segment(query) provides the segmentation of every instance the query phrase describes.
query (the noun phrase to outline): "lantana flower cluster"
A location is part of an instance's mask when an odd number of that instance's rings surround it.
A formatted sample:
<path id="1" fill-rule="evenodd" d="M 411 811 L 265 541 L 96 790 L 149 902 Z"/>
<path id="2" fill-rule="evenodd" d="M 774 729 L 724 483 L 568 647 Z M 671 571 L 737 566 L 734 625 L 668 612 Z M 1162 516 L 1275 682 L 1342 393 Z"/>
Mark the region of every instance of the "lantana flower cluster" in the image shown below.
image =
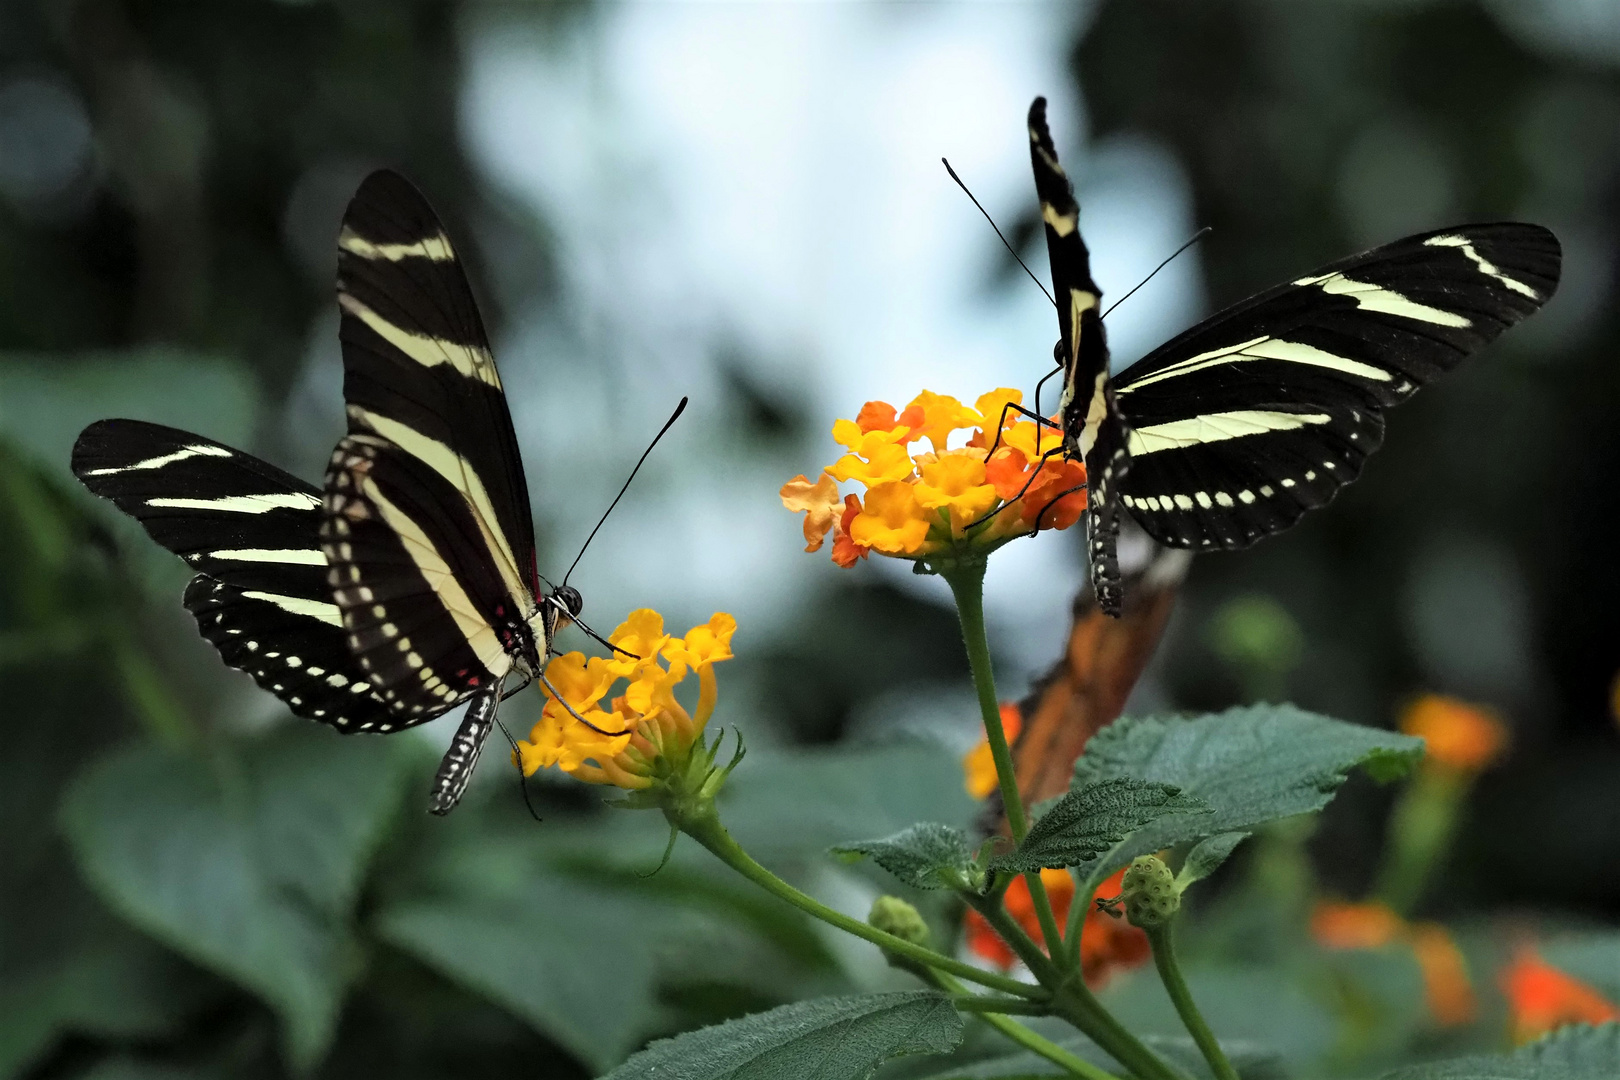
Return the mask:
<path id="1" fill-rule="evenodd" d="M 607 639 L 623 653 L 588 658 L 576 651 L 557 656 L 546 667 L 547 680 L 592 727 L 577 721 L 549 691 L 540 720 L 533 726 L 528 739 L 518 742 L 518 754 L 524 776 L 553 765 L 583 781 L 635 790 L 654 784 L 659 759 L 680 759 L 697 742 L 717 703 L 717 686 L 712 665 L 733 658 L 730 645 L 737 624 L 731 614 L 717 613 L 681 638 L 665 633 L 662 615 L 651 609 L 635 610 Z M 699 692 L 695 709 L 689 712 L 674 695 L 677 685 L 693 672 L 698 676 Z M 626 684 L 620 694 L 609 696 L 621 679 Z"/>
<path id="2" fill-rule="evenodd" d="M 958 547 L 989 549 L 1038 529 L 1064 529 L 1076 523 L 1086 506 L 1084 465 L 1057 457 L 1041 462 L 1042 455 L 1058 445 L 1057 429 L 1031 421 L 1005 406 L 1022 404 L 1021 391 L 1000 388 L 980 396 L 972 408 L 949 396 L 923 391 L 901 411 L 882 401 L 868 401 L 853 420 L 839 419 L 832 428 L 833 438 L 848 451 L 813 482 L 801 473 L 779 492 L 788 510 L 805 513 L 804 530 L 808 553 L 820 550 L 829 531 L 833 534 L 832 561 L 846 568 L 873 552 L 916 561 Z M 840 494 L 839 483 L 860 483 L 865 493 Z M 964 446 L 949 446 L 953 433 L 971 430 Z"/>

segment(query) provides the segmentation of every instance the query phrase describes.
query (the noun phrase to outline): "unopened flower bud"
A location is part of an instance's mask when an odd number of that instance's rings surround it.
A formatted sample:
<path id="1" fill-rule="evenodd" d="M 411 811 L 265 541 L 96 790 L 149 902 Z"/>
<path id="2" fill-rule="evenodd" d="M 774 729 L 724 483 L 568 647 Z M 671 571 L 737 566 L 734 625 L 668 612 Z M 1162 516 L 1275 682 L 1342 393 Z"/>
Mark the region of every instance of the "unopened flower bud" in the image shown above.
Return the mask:
<path id="1" fill-rule="evenodd" d="M 1122 878 L 1122 896 L 1128 921 L 1134 926 L 1144 929 L 1153 929 L 1168 923 L 1180 909 L 1180 893 L 1169 867 L 1155 855 L 1145 855 L 1134 859 Z"/>
<path id="2" fill-rule="evenodd" d="M 898 897 L 884 895 L 877 898 L 868 916 L 868 924 L 918 946 L 928 946 L 931 936 L 927 924 L 914 906 Z"/>

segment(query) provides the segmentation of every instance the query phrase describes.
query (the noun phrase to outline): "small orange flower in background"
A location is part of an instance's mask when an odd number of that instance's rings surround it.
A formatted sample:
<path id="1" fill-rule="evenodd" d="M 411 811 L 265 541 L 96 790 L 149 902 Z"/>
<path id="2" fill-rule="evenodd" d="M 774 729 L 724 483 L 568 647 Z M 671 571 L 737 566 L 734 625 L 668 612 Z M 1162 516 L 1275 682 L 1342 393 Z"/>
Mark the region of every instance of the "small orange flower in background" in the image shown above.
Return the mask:
<path id="1" fill-rule="evenodd" d="M 607 639 L 630 655 L 586 658 L 576 651 L 554 658 L 546 667 L 546 678 L 577 713 L 600 731 L 579 722 L 547 690 L 547 701 L 527 740 L 518 742 L 518 757 L 525 776 L 552 765 L 586 782 L 639 790 L 653 784 L 658 758 L 679 756 L 698 740 L 715 707 L 718 692 L 712 665 L 732 657 L 730 643 L 737 624 L 730 614 L 718 613 L 680 638 L 665 633 L 662 616 L 650 609 L 635 610 Z M 699 679 L 697 708 L 690 712 L 677 700 L 674 690 L 693 671 Z M 623 694 L 609 699 L 610 690 L 622 679 L 626 683 Z"/>
<path id="2" fill-rule="evenodd" d="M 1141 965 L 1151 956 L 1151 947 L 1144 932 L 1091 906 L 1087 910 L 1081 932 L 1081 970 L 1087 985 L 1098 989 L 1116 972 Z M 977 912 L 968 911 L 965 926 L 969 951 L 1007 971 L 1017 962 L 1016 955 Z M 1020 876 L 1011 883 L 1004 896 L 1005 910 L 1033 940 L 1042 941 L 1041 931 L 1026 879 Z M 1067 870 L 1041 870 L 1041 881 L 1047 892 L 1059 925 L 1065 923 L 1075 892 L 1074 878 Z M 1098 894 L 1116 895 L 1122 890 L 1123 868 L 1100 885 Z"/>
<path id="3" fill-rule="evenodd" d="M 788 510 L 803 513 L 807 552 L 819 550 L 828 531 L 834 532 L 833 561 L 846 568 L 872 551 L 898 558 L 921 559 L 961 545 L 987 550 L 1037 529 L 1065 529 L 1077 522 L 1086 507 L 1085 470 L 1081 463 L 1054 458 L 1041 463 L 1041 455 L 1059 444 L 1056 432 L 1005 409 L 1023 400 L 1020 391 L 1003 387 L 979 397 L 972 408 L 949 396 L 923 391 L 902 411 L 883 401 L 866 402 L 854 420 L 838 419 L 831 430 L 835 441 L 848 450 L 813 483 L 802 474 L 784 485 L 779 494 Z M 861 483 L 865 493 L 840 496 L 837 483 Z M 949 447 L 952 435 L 969 430 L 966 446 Z"/>
<path id="4" fill-rule="evenodd" d="M 1436 1021 L 1445 1028 L 1470 1023 L 1477 1013 L 1477 1002 L 1465 959 L 1448 930 L 1437 923 L 1409 923 L 1384 903 L 1374 902 L 1358 903 L 1327 901 L 1319 902 L 1311 914 L 1310 933 L 1321 947 L 1332 950 L 1377 949 L 1399 944 L 1411 949 L 1424 983 L 1426 1004 Z"/>
<path id="5" fill-rule="evenodd" d="M 1577 1023 L 1599 1024 L 1620 1019 L 1620 1009 L 1592 987 L 1546 963 L 1531 944 L 1519 946 L 1512 964 L 1501 972 L 1500 983 L 1510 1007 L 1515 1042 L 1522 1043 L 1534 1040 L 1566 1024 Z"/>
<path id="6" fill-rule="evenodd" d="M 963 757 L 963 764 L 966 790 L 975 799 L 983 800 L 998 788 L 999 782 L 990 746 L 987 739 L 981 739 L 976 746 Z M 1005 702 L 1000 705 L 1000 716 L 1005 736 L 1010 745 L 1016 739 L 1021 729 L 1023 719 L 1017 703 Z"/>
<path id="7" fill-rule="evenodd" d="M 1508 730 L 1497 714 L 1486 708 L 1441 695 L 1424 694 L 1408 705 L 1400 718 L 1399 727 L 1404 733 L 1423 738 L 1426 743 L 1425 765 L 1456 773 L 1471 774 L 1481 771 L 1496 761 L 1507 748 Z"/>

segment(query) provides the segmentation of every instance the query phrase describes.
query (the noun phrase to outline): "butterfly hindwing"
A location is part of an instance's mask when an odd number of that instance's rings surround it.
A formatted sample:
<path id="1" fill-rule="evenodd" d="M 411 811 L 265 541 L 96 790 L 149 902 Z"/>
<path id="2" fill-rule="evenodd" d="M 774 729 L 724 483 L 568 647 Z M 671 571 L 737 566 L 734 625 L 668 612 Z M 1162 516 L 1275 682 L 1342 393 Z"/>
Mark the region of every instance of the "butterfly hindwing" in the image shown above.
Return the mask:
<path id="1" fill-rule="evenodd" d="M 1326 504 L 1383 440 L 1383 412 L 1539 308 L 1557 288 L 1560 248 L 1550 232 L 1534 225 L 1508 223 L 1460 227 L 1413 236 L 1339 262 L 1253 297 L 1188 330 L 1114 378 L 1116 396 L 1130 427 L 1131 470 L 1121 487 L 1124 504 L 1150 534 L 1163 543 L 1192 548 L 1237 548 L 1292 525 L 1306 510 Z"/>
<path id="2" fill-rule="evenodd" d="M 75 444 L 71 468 L 85 486 L 137 519 L 156 541 L 181 557 L 197 572 L 184 593 L 184 604 L 227 665 L 247 673 L 299 715 L 348 731 L 383 731 L 402 726 L 373 691 L 350 654 L 326 580 L 326 563 L 319 546 L 320 493 L 308 484 L 240 450 L 185 431 L 132 420 L 104 420 L 86 427 Z"/>
<path id="3" fill-rule="evenodd" d="M 493 625 L 500 617 L 481 602 L 500 585 L 481 550 L 472 511 L 453 486 L 400 447 L 376 436 L 350 435 L 338 443 L 326 479 L 327 518 L 320 532 L 330 565 L 330 582 L 352 653 L 395 710 L 406 715 L 436 715 L 486 687 L 510 670 L 511 661 Z"/>

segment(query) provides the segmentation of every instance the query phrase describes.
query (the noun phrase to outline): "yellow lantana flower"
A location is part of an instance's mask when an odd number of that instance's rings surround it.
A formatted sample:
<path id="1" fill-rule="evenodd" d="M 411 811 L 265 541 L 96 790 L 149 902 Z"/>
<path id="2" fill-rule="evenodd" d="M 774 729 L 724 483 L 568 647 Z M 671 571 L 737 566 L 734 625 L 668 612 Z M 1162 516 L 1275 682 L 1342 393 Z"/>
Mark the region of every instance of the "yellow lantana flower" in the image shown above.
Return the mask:
<path id="1" fill-rule="evenodd" d="M 840 419 L 832 427 L 835 441 L 850 451 L 825 469 L 814 484 L 802 474 L 785 484 L 779 493 L 787 509 L 805 514 L 803 526 L 807 552 L 821 549 L 829 530 L 834 534 L 833 562 L 848 568 L 870 552 L 929 563 L 961 556 L 979 557 L 1012 539 L 1042 529 L 1064 529 L 1077 522 L 1086 505 L 1085 472 L 1081 462 L 1041 458 L 1061 442 L 1055 425 L 1039 425 L 1007 407 L 1023 402 L 1020 390 L 999 388 L 980 395 L 972 408 L 951 396 L 923 391 L 901 411 L 882 401 L 866 402 L 854 420 Z M 861 483 L 865 494 L 846 494 L 839 504 L 837 483 Z M 965 447 L 947 447 L 955 432 L 970 430 Z"/>
<path id="2" fill-rule="evenodd" d="M 580 723 L 547 690 L 547 702 L 528 739 L 518 743 L 518 760 L 526 776 L 551 765 L 587 782 L 635 790 L 651 787 L 670 761 L 683 761 L 700 738 L 718 700 L 713 664 L 733 657 L 730 645 L 737 624 L 730 614 L 718 613 L 680 638 L 664 632 L 662 616 L 649 608 L 634 611 L 607 639 L 633 657 L 616 652 L 610 660 L 572 652 L 555 658 L 547 665 L 546 678 L 576 712 L 602 732 Z M 689 712 L 676 697 L 676 687 L 694 670 L 700 683 L 696 709 Z M 628 683 L 606 711 L 598 705 L 621 679 Z"/>

